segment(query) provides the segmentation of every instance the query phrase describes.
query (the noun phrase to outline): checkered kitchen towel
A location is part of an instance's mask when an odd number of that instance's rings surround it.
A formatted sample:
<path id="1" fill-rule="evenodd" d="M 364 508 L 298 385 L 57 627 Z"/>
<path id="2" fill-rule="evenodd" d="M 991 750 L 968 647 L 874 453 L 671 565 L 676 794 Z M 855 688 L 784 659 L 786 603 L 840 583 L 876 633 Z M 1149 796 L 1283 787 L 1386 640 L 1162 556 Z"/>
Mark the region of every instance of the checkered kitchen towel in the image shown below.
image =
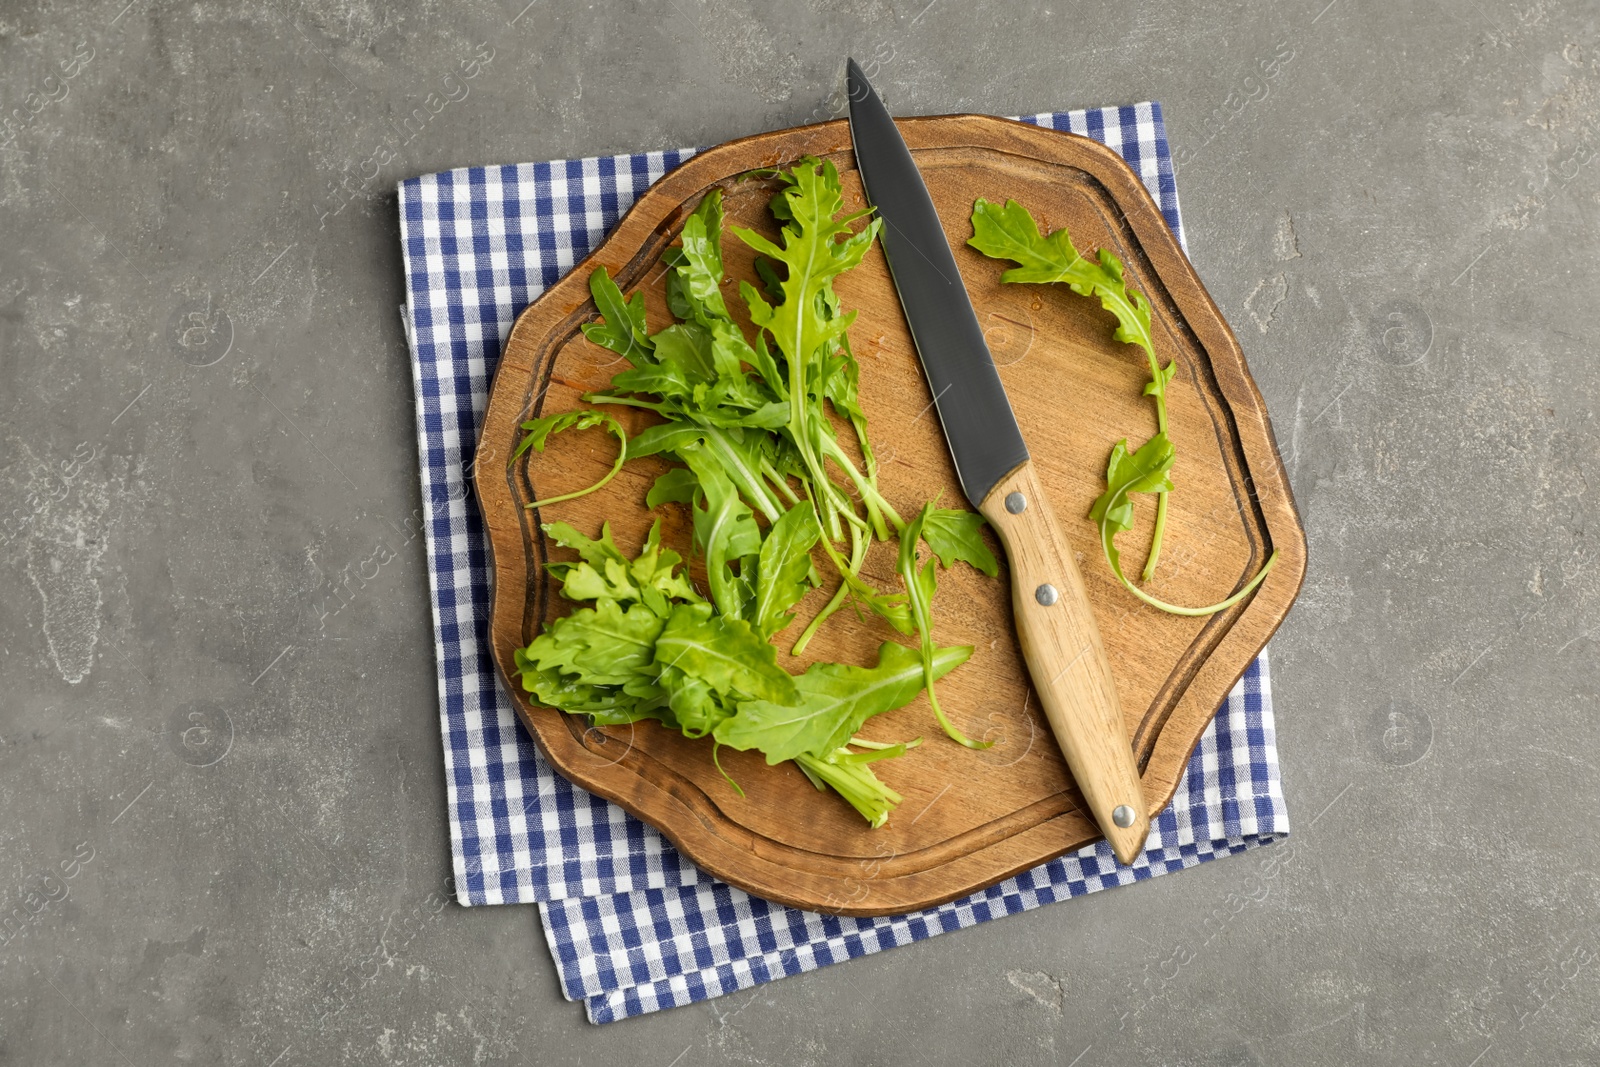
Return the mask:
<path id="1" fill-rule="evenodd" d="M 1158 874 L 1274 840 L 1289 828 L 1279 785 L 1266 656 L 1251 667 L 1196 750 L 1172 807 L 1159 818 L 1146 853 L 1131 869 L 1117 866 L 1102 844 L 1056 861 L 960 902 L 894 919 L 837 919 L 779 907 L 727 887 L 695 868 L 655 831 L 555 774 L 538 755 L 495 676 L 488 649 L 488 547 L 467 483 L 481 410 L 500 350 L 517 314 L 593 249 L 645 188 L 694 153 L 680 150 L 540 164 L 463 169 L 407 180 L 399 190 L 408 293 L 407 313 L 417 394 L 419 442 L 456 884 L 461 904 L 538 902 L 568 998 L 584 997 L 591 1020 L 599 1022 L 689 1002 L 1068 897 Z M 1092 136 L 1121 153 L 1136 168 L 1182 241 L 1176 193 L 1159 104 L 1037 115 L 1021 120 Z"/>

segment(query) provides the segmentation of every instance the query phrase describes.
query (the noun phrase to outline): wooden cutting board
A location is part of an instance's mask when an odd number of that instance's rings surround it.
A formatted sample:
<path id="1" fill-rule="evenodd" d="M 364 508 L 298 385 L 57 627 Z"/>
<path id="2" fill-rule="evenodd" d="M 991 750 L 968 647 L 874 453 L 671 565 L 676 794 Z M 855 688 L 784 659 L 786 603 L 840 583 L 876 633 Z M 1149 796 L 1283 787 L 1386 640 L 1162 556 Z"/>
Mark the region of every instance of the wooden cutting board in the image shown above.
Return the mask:
<path id="1" fill-rule="evenodd" d="M 1169 803 L 1192 749 L 1229 691 L 1284 618 L 1304 579 L 1305 541 L 1265 409 L 1237 343 L 1136 174 L 1112 151 L 1086 138 L 985 116 L 947 116 L 899 123 L 931 190 L 1041 479 L 1077 553 L 1116 677 L 1151 816 Z M 645 292 L 652 331 L 669 323 L 660 257 L 707 190 L 721 187 L 729 223 L 777 234 L 766 207 L 774 185 L 744 173 L 819 155 L 838 166 L 848 209 L 864 203 L 843 121 L 743 138 L 696 156 L 645 192 L 601 247 L 522 313 L 510 334 L 490 393 L 474 477 L 493 552 L 492 652 L 527 727 L 557 771 L 655 826 L 702 868 L 735 886 L 791 906 L 856 916 L 900 913 L 959 898 L 1098 838 L 1030 689 L 1012 628 L 1008 576 L 990 580 L 961 565 L 943 574 L 935 608 L 937 643 L 975 645 L 973 658 L 939 682 L 942 705 L 963 732 L 996 742 L 988 751 L 969 751 L 943 737 L 924 698 L 868 722 L 864 737 L 925 743 L 877 769 L 906 800 L 877 831 L 837 796 L 819 794 L 791 763 L 769 768 L 760 754 L 721 750 L 722 766 L 746 791 L 740 798 L 712 767 L 710 745 L 648 723 L 591 730 L 582 719 L 530 704 L 513 669 L 513 651 L 575 605 L 559 597 L 542 564 L 566 554 L 542 535 L 538 524 L 560 519 L 593 536 L 605 520 L 630 555 L 659 514 L 667 542 L 689 557 L 690 517 L 679 504 L 646 512 L 643 496 L 665 463 L 635 460 L 602 492 L 532 512 L 521 505 L 595 482 L 615 458 L 615 440 L 597 430 L 556 436 L 547 451 L 506 467 L 523 419 L 582 407 L 581 393 L 604 388 L 623 364 L 581 336 L 580 325 L 598 318 L 586 285 L 592 269 L 604 264 L 625 292 Z M 1179 618 L 1142 605 L 1114 581 L 1086 512 L 1101 490 L 1110 445 L 1124 436 L 1137 446 L 1155 431 L 1142 350 L 1112 340 L 1113 318 L 1063 286 L 1000 285 L 1003 266 L 965 247 L 973 201 L 978 197 L 1021 200 L 1047 230 L 1067 225 L 1079 249 L 1111 248 L 1153 305 L 1157 354 L 1179 366 L 1167 398 L 1177 458 L 1162 560 L 1150 592 L 1173 603 L 1212 604 L 1239 588 L 1276 548 L 1279 562 L 1260 588 L 1233 610 L 1205 619 Z M 939 492 L 951 507 L 964 502 L 882 253 L 878 248 L 836 284 L 843 306 L 860 310 L 851 334 L 884 493 L 907 516 Z M 826 624 L 801 661 L 779 656 L 797 674 L 811 658 L 872 664 L 878 643 L 894 636 L 885 623 L 843 612 Z M 1155 508 L 1140 497 L 1138 526 L 1119 540 L 1130 575 L 1142 568 Z M 749 249 L 728 237 L 728 307 L 738 309 L 737 278 L 754 279 Z M 893 544 L 876 547 L 864 571 L 879 588 L 896 588 Z M 831 584 L 806 599 L 782 649 L 832 592 Z M 655 416 L 612 407 L 632 433 Z"/>

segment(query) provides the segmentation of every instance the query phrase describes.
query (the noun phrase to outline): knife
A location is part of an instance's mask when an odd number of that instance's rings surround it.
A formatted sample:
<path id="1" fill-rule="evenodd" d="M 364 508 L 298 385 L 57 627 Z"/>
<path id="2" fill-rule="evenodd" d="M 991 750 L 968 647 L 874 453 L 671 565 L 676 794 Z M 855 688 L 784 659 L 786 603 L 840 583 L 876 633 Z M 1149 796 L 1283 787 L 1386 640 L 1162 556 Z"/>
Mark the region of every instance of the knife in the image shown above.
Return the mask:
<path id="1" fill-rule="evenodd" d="M 966 497 L 996 530 L 1010 563 L 1016 631 L 1036 694 L 1092 815 L 1121 862 L 1130 865 L 1142 850 L 1149 831 L 1149 816 L 1107 658 L 1072 549 L 1049 507 L 926 185 L 891 116 L 853 58 L 847 64 L 850 130 L 857 165 L 868 200 L 884 223 L 879 236 Z"/>

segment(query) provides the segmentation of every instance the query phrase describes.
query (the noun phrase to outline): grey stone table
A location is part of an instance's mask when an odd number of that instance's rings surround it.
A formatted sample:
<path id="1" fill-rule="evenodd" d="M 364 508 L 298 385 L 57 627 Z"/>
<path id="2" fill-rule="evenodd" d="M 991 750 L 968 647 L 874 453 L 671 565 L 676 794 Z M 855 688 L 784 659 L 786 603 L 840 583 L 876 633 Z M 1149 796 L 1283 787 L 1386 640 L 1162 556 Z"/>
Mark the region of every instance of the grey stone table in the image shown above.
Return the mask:
<path id="1" fill-rule="evenodd" d="M 58 870 L 67 887 L 0 948 L 0 1064 L 780 1064 L 1593 1064 L 1600 1037 L 1600 898 L 1594 812 L 1600 799 L 1596 521 L 1600 174 L 1600 8 L 1573 0 L 1119 4 L 874 0 L 742 5 L 719 0 L 183 3 L 155 0 L 8 0 L 0 6 L 0 888 L 7 911 Z M 446 909 L 422 923 L 408 917 L 446 882 L 449 856 L 424 555 L 404 533 L 420 508 L 393 187 L 400 178 L 452 166 L 703 144 L 829 116 L 846 52 L 880 57 L 879 84 L 898 113 L 1023 112 L 1154 98 L 1165 103 L 1195 264 L 1240 335 L 1275 421 L 1313 551 L 1303 598 L 1272 646 L 1285 786 L 1295 827 L 1293 861 L 1263 883 L 1263 852 L 1032 913 L 687 1008 L 597 1029 L 561 998 L 532 908 Z M 494 55 L 470 82 L 446 78 L 485 43 Z"/>

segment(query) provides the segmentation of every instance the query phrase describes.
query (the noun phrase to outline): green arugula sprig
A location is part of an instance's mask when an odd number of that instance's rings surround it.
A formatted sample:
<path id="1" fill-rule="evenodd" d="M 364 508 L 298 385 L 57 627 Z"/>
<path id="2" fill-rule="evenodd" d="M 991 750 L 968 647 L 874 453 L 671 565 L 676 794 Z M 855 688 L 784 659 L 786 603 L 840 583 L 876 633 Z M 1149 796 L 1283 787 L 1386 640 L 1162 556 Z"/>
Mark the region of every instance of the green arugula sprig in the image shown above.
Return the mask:
<path id="1" fill-rule="evenodd" d="M 655 455 L 676 463 L 649 488 L 648 507 L 676 502 L 690 509 L 696 554 L 705 560 L 708 598 L 701 597 L 675 569 L 681 557 L 660 545 L 657 526 L 634 561 L 619 553 L 606 527 L 597 542 L 558 522 L 543 527 L 552 539 L 578 553 L 580 561 L 547 565 L 568 598 L 593 603 L 551 623 L 515 660 L 525 688 L 541 702 L 609 725 L 651 718 L 691 736 L 738 749 L 759 749 L 771 764 L 793 760 L 818 788 L 832 787 L 877 827 L 902 798 L 876 778 L 869 764 L 899 755 L 918 742 L 880 744 L 854 738 L 866 718 L 909 703 L 925 687 L 940 727 L 959 744 L 982 748 L 951 723 L 933 692 L 934 681 L 969 657 L 971 648 L 938 648 L 932 636 L 936 570 L 962 561 L 993 577 L 999 565 L 981 537 L 981 516 L 927 504 L 909 524 L 882 495 L 859 395 L 859 369 L 846 333 L 855 316 L 841 307 L 833 280 L 862 261 L 878 232 L 878 220 L 852 225 L 868 213 L 844 214 L 840 181 L 833 164 L 808 159 L 785 171 L 759 172 L 778 185 L 770 207 L 781 226 L 777 241 L 738 227 L 733 234 L 754 250 L 761 287 L 741 282 L 740 293 L 757 331 L 752 344 L 732 318 L 723 295 L 722 193 L 712 189 L 686 221 L 679 245 L 667 251 L 666 299 L 675 322 L 651 334 L 641 293 L 626 299 L 603 267 L 588 279 L 601 320 L 582 327 L 587 338 L 627 361 L 605 391 L 585 395 L 589 403 L 648 409 L 664 421 L 628 436 L 612 417 L 591 409 L 530 420 L 516 454 L 543 449 L 551 433 L 603 425 L 623 442 L 615 468 L 594 487 L 547 501 L 571 499 L 605 485 L 626 460 Z M 794 678 L 778 666 L 771 640 L 794 621 L 793 607 L 823 581 L 811 557 L 819 548 L 840 582 L 834 595 L 804 629 L 791 650 L 798 656 L 825 620 L 848 602 L 879 616 L 919 647 L 883 643 L 876 668 L 820 663 Z M 903 590 L 879 590 L 860 574 L 870 545 L 897 537 Z M 860 466 L 839 436 L 842 423 L 855 437 Z M 919 543 L 937 557 L 918 562 Z"/>
<path id="2" fill-rule="evenodd" d="M 566 598 L 594 603 L 555 620 L 513 658 L 525 690 L 545 705 L 589 716 L 596 725 L 619 725 L 651 718 L 692 738 L 711 736 L 716 745 L 763 752 L 770 766 L 793 760 L 815 784 L 833 787 L 876 828 L 903 798 L 879 780 L 868 764 L 900 755 L 919 742 L 884 744 L 854 738 L 868 718 L 909 704 L 922 690 L 926 676 L 920 654 L 894 642 L 883 643 L 875 668 L 819 662 L 795 678 L 780 667 L 759 623 L 723 614 L 695 592 L 679 568 L 682 558 L 660 544 L 660 520 L 656 520 L 638 556 L 630 561 L 614 544 L 607 524 L 599 539 L 590 539 L 563 523 L 544 524 L 546 535 L 579 554 L 579 561 L 548 564 Z M 932 676 L 941 676 L 969 658 L 970 646 L 932 649 Z M 762 542 L 784 542 L 767 559 L 784 559 L 794 533 L 772 526 Z M 793 565 L 771 579 L 778 584 L 793 583 Z M 757 573 L 758 590 L 768 588 Z"/>
<path id="3" fill-rule="evenodd" d="M 521 429 L 527 432 L 513 452 L 508 467 L 530 449 L 543 454 L 550 437 L 554 434 L 569 429 L 586 429 L 601 425 L 619 440 L 619 449 L 617 457 L 609 471 L 595 483 L 583 489 L 534 501 L 523 506 L 529 509 L 578 498 L 602 488 L 611 481 L 620 470 L 627 456 L 627 434 L 618 421 L 607 413 L 593 410 L 581 410 L 561 413 L 522 422 Z"/>
<path id="4" fill-rule="evenodd" d="M 1150 304 L 1144 295 L 1126 284 L 1122 262 L 1108 249 L 1100 249 L 1094 259 L 1085 258 L 1073 245 L 1065 227 L 1043 235 L 1030 213 L 1014 199 L 1002 206 L 980 198 L 975 202 L 971 221 L 975 232 L 968 244 L 987 256 L 1020 264 L 1001 274 L 1002 283 L 1065 283 L 1078 295 L 1095 297 L 1118 319 L 1114 339 L 1143 348 L 1152 375 L 1143 392 L 1154 400 L 1158 432 L 1140 448 L 1130 453 L 1125 438 L 1114 446 L 1107 467 L 1107 489 L 1094 503 L 1089 516 L 1097 523 L 1108 564 L 1122 585 L 1145 603 L 1176 615 L 1195 616 L 1211 615 L 1235 605 L 1264 579 L 1278 558 L 1276 550 L 1244 588 L 1222 601 L 1199 609 L 1174 605 L 1153 597 L 1134 585 L 1124 574 L 1114 537 L 1133 528 L 1132 493 L 1157 493 L 1157 510 L 1151 545 L 1141 579 L 1148 582 L 1154 577 L 1164 535 L 1175 450 L 1168 436 L 1167 389 L 1177 370 L 1175 361 L 1163 366 L 1154 351 Z"/>

